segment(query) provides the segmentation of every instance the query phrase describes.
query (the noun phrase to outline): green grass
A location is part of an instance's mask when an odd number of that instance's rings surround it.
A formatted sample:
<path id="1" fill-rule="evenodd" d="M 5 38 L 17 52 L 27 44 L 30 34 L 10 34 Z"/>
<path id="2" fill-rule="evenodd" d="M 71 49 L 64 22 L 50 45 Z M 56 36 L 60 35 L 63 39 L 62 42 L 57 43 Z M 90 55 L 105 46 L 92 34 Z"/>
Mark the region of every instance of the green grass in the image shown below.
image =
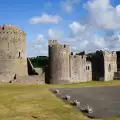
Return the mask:
<path id="1" fill-rule="evenodd" d="M 120 81 L 112 81 L 108 82 L 92 82 L 75 84 L 65 85 L 19 85 L 1 84 L 0 87 L 0 120 L 91 120 L 85 116 L 74 107 L 68 104 L 66 104 L 49 91 L 49 88 L 63 87 L 67 88 L 80 87 L 96 86 L 94 87 L 101 86 L 105 86 L 120 85 Z M 120 120 L 120 118 L 110 118 L 108 119 L 103 119 L 106 120 Z"/>

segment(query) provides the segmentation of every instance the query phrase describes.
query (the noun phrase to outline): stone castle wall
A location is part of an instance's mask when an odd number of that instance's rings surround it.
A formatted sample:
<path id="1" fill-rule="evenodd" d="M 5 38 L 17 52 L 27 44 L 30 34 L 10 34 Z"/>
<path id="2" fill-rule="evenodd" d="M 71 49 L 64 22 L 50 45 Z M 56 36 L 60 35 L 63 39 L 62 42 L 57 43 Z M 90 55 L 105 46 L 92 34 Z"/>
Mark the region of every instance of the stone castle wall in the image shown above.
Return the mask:
<path id="1" fill-rule="evenodd" d="M 28 71 L 27 73 L 27 67 L 26 50 L 26 34 L 22 31 L 18 27 L 9 25 L 5 25 L 0 27 L 0 68 L 1 66 L 0 73 L 0 80 L 3 80 L 1 81 L 6 82 L 13 78 L 15 74 L 19 76 L 27 75 Z"/>
<path id="2" fill-rule="evenodd" d="M 114 73 L 117 72 L 117 57 L 116 52 L 111 52 L 105 51 L 103 52 L 104 60 L 104 81 L 106 81 L 113 80 L 114 76 Z"/>
<path id="3" fill-rule="evenodd" d="M 86 56 L 84 55 L 70 55 L 70 74 L 71 82 L 83 82 L 87 81 L 86 76 L 87 78 L 86 73 L 87 75 L 86 70 Z"/>
<path id="4" fill-rule="evenodd" d="M 67 45 L 61 45 L 59 44 L 55 41 L 49 41 L 49 75 L 50 83 L 55 83 L 53 84 L 61 83 L 65 83 L 69 82 L 70 78 L 69 80 L 69 46 Z"/>
<path id="5" fill-rule="evenodd" d="M 49 69 L 48 67 L 49 71 L 49 77 L 50 83 L 56 83 L 54 84 L 61 83 L 65 83 L 80 82 L 84 82 L 92 80 L 91 76 L 92 76 L 91 68 L 88 67 L 92 67 L 91 66 L 90 62 L 87 62 L 86 59 L 86 55 L 70 55 L 69 49 L 69 45 L 63 45 L 59 44 L 56 40 L 49 40 Z M 86 64 L 87 66 L 89 69 L 86 69 Z"/>
<path id="6" fill-rule="evenodd" d="M 90 61 L 87 61 L 86 64 L 86 77 L 87 81 L 92 81 L 92 66 Z"/>
<path id="7" fill-rule="evenodd" d="M 100 57 L 99 58 L 101 59 L 95 59 L 95 61 L 93 57 L 93 61 L 91 65 L 91 62 L 86 60 L 86 56 L 85 54 L 71 55 L 70 56 L 69 45 L 64 44 L 62 45 L 57 42 L 57 40 L 49 40 L 48 47 L 49 51 L 49 62 L 47 72 L 48 70 L 48 74 L 47 78 L 49 79 L 49 83 L 56 84 L 67 83 L 80 82 L 84 82 L 91 81 L 93 76 L 101 78 L 102 77 L 105 81 L 112 80 L 113 80 L 114 76 L 114 73 L 117 72 L 117 57 L 116 52 L 110 52 L 104 51 Z M 16 74 L 19 78 L 23 78 L 20 76 L 27 76 L 28 74 L 28 68 L 26 52 L 26 35 L 19 27 L 15 26 L 7 25 L 2 25 L 4 26 L 0 26 L 0 75 L 0 82 L 8 82 L 12 80 Z M 42 82 L 37 80 L 39 79 L 37 77 L 35 83 L 40 83 Z M 43 75 L 45 78 L 45 75 L 44 76 L 43 74 L 41 79 L 43 83 Z M 92 64 L 95 63 L 95 65 Z M 32 81 L 27 81 L 30 82 Z"/>

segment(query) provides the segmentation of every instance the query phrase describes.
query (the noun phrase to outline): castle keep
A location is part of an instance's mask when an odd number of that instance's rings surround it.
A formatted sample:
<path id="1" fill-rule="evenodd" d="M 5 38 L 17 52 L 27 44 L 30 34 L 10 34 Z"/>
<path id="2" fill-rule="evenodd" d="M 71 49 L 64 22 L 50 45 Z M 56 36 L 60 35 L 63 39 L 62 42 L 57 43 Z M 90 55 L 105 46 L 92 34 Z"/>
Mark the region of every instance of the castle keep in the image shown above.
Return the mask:
<path id="1" fill-rule="evenodd" d="M 21 30 L 19 28 L 15 26 L 7 25 L 3 25 L 5 26 L 0 26 L 0 81 L 6 82 L 13 78 L 16 75 L 20 76 L 27 75 L 27 65 L 26 48 L 26 34 Z"/>
<path id="2" fill-rule="evenodd" d="M 120 56 L 120 52 L 115 53 L 117 52 L 100 51 L 96 51 L 93 55 L 88 57 L 84 52 L 77 54 L 70 53 L 69 47 L 71 46 L 65 44 L 61 44 L 56 40 L 49 40 L 48 43 L 48 65 L 45 67 L 43 72 L 43 68 L 34 68 L 31 63 L 29 58 L 27 58 L 26 53 L 26 35 L 19 27 L 8 25 L 2 25 L 4 26 L 0 26 L 0 82 L 22 83 L 39 84 L 44 83 L 47 81 L 47 83 L 53 84 L 74 83 L 81 82 L 85 82 L 94 80 L 101 81 L 106 81 L 116 79 L 120 79 L 120 72 L 118 72 L 117 66 L 120 66 L 116 63 L 119 61 L 118 56 Z M 28 75 L 34 75 L 33 80 L 31 76 Z M 17 76 L 17 80 L 14 80 L 15 76 Z M 24 76 L 25 80 L 22 78 L 18 78 L 20 77 Z"/>

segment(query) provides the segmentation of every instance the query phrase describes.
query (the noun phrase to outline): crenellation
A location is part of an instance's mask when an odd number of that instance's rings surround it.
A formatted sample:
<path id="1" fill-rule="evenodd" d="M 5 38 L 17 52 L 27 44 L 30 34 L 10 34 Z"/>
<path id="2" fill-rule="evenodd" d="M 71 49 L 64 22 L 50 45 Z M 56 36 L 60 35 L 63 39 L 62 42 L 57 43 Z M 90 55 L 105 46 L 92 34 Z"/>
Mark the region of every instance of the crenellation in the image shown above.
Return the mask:
<path id="1" fill-rule="evenodd" d="M 26 33 L 24 31 L 20 30 L 20 28 L 16 26 L 8 25 L 4 25 L 0 27 L 0 35 L 1 33 L 4 34 L 15 34 L 20 35 L 18 34 L 26 35 Z"/>
<path id="2" fill-rule="evenodd" d="M 85 59 L 85 57 L 82 56 L 84 55 L 78 55 L 74 54 L 76 55 L 70 55 L 71 59 L 78 59 L 82 60 L 84 58 Z"/>
<path id="3" fill-rule="evenodd" d="M 48 45 L 51 45 L 49 46 L 53 45 L 57 45 L 58 44 L 57 40 L 48 40 Z"/>

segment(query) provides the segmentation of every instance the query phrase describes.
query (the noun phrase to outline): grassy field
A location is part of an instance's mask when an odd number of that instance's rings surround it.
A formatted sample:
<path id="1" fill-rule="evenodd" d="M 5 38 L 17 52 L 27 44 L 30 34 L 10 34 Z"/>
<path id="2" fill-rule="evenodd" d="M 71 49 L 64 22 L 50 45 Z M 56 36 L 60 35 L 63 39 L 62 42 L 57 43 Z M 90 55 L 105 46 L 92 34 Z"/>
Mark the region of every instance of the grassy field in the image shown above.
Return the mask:
<path id="1" fill-rule="evenodd" d="M 75 84 L 65 85 L 12 85 L 6 84 L 0 85 L 0 120 L 91 120 L 85 116 L 75 108 L 68 104 L 66 104 L 49 91 L 49 88 L 63 87 L 66 88 L 80 87 L 95 86 L 111 86 L 120 85 L 120 81 L 112 81 L 108 82 L 92 82 Z M 120 120 L 120 118 L 109 118 L 107 119 L 103 119 L 106 120 Z"/>

